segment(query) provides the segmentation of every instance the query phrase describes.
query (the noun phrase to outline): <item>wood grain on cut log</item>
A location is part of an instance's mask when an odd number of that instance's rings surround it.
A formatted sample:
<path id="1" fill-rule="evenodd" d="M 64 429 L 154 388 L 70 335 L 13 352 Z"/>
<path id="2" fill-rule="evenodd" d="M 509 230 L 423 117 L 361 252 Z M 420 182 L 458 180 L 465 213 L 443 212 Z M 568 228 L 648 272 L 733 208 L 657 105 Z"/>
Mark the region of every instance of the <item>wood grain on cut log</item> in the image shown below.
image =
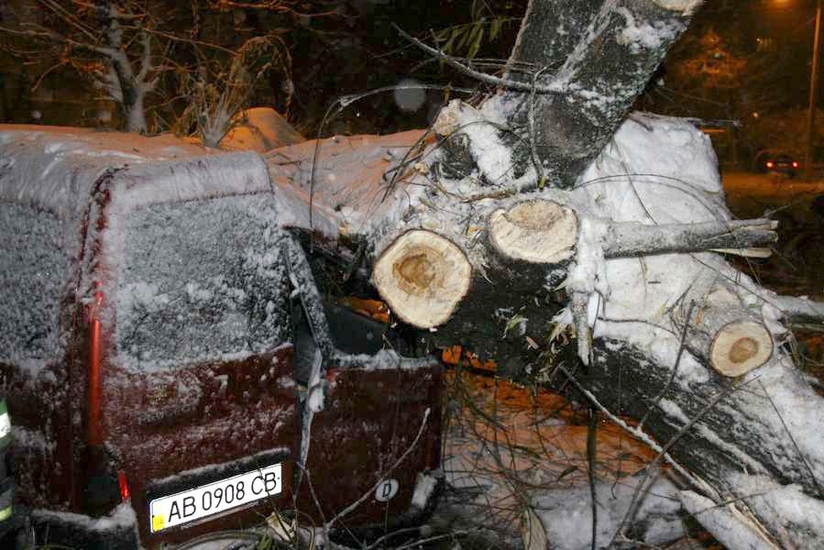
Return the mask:
<path id="1" fill-rule="evenodd" d="M 680 224 L 647 225 L 635 222 L 596 221 L 603 233 L 604 258 L 614 258 L 678 252 L 696 252 L 720 249 L 731 251 L 770 244 L 777 241 L 777 221 L 758 219 Z M 497 209 L 489 216 L 488 231 L 493 250 L 504 258 L 542 264 L 556 264 L 573 257 L 579 230 L 578 225 L 580 217 L 574 209 L 552 200 L 533 199 L 517 203 L 507 209 Z"/>
<path id="2" fill-rule="evenodd" d="M 573 210 L 556 202 L 547 200 L 533 200 L 519 203 L 507 210 L 499 209 L 490 214 L 488 225 L 489 238 L 494 250 L 505 258 L 543 264 L 555 264 L 570 258 L 574 252 L 578 231 L 578 218 Z"/>
<path id="3" fill-rule="evenodd" d="M 723 326 L 715 332 L 710 349 L 709 357 L 711 366 L 717 371 L 725 376 L 732 377 L 740 376 L 764 364 L 771 357 L 773 349 L 772 339 L 770 333 L 762 323 L 755 321 L 749 321 L 735 320 Z"/>
<path id="4" fill-rule="evenodd" d="M 397 316 L 406 322 L 420 328 L 431 328 L 446 322 L 469 289 L 472 268 L 463 251 L 449 240 L 433 232 L 425 230 L 411 230 L 399 236 L 380 256 L 375 263 L 372 276 L 375 286 Z"/>

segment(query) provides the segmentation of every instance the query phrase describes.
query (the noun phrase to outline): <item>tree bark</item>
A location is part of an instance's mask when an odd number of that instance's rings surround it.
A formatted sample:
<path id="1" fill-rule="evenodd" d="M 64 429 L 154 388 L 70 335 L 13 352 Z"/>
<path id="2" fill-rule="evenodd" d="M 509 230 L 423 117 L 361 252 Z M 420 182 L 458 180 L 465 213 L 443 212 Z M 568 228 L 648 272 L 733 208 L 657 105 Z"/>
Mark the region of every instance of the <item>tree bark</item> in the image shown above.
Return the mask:
<path id="1" fill-rule="evenodd" d="M 509 92 L 491 100 L 508 111 L 508 123 L 532 150 L 523 146 L 514 148 L 517 157 L 525 159 L 535 155 L 543 165 L 543 171 L 552 183 L 568 188 L 609 140 L 634 100 L 643 90 L 671 45 L 687 27 L 691 15 L 702 1 L 671 1 L 635 0 L 623 2 L 602 1 L 572 2 L 568 0 L 531 0 L 509 63 L 511 68 L 531 67 L 529 74 L 512 75 L 521 81 L 530 80 L 536 85 L 560 86 L 564 92 L 556 94 L 529 94 Z"/>
<path id="2" fill-rule="evenodd" d="M 813 502 L 822 497 L 819 481 L 824 470 L 824 451 L 814 444 L 801 445 L 792 419 L 801 417 L 816 423 L 822 418 L 822 403 L 791 364 L 784 360 L 774 360 L 759 371 L 759 376 L 749 378 L 736 385 L 700 363 L 677 367 L 655 359 L 646 351 L 605 335 L 596 337 L 594 367 L 588 377 L 588 386 L 599 401 L 613 412 L 646 419 L 644 429 L 663 445 L 671 444 L 669 451 L 676 460 L 713 487 L 718 494 L 712 506 L 722 502 L 734 502 L 733 506 L 753 513 L 762 527 L 755 529 L 763 540 L 781 547 L 781 540 L 786 536 L 799 548 L 819 547 L 823 533 L 821 527 L 794 530 L 786 528 L 793 520 L 787 510 L 769 509 L 770 495 L 761 494 L 751 486 L 753 477 L 768 481 L 776 488 L 797 485 Z M 780 402 L 780 396 L 789 393 L 800 395 L 797 403 Z"/>

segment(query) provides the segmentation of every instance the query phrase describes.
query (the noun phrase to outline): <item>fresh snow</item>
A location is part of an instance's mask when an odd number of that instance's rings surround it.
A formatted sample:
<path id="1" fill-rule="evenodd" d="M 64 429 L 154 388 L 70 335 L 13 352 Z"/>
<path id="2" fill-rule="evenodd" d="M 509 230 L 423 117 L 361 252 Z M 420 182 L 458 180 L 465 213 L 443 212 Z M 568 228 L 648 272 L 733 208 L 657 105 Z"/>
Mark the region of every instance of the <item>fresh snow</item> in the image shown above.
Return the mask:
<path id="1" fill-rule="evenodd" d="M 618 7 L 615 11 L 625 18 L 626 26 L 621 30 L 617 39 L 621 44 L 629 44 L 633 53 L 638 53 L 642 47 L 648 49 L 654 50 L 660 48 L 663 42 L 668 42 L 680 34 L 680 26 L 683 24 L 672 24 L 668 25 L 665 21 L 656 21 L 654 26 L 645 22 L 639 25 L 630 11 L 624 7 Z"/>
<path id="2" fill-rule="evenodd" d="M 763 536 L 741 519 L 737 513 L 729 507 L 719 507 L 711 500 L 692 491 L 683 491 L 680 496 L 686 510 L 696 518 L 717 540 L 732 550 L 777 550 L 777 547 L 765 540 Z"/>
<path id="3" fill-rule="evenodd" d="M 76 293 L 78 300 L 89 303 L 98 288 L 118 303 L 117 340 L 120 359 L 126 366 L 140 370 L 155 369 L 182 362 L 241 358 L 281 344 L 289 329 L 283 325 L 286 275 L 277 253 L 284 234 L 278 213 L 284 211 L 279 193 L 273 192 L 262 157 L 253 153 L 213 155 L 201 148 L 169 136 L 150 138 L 134 135 L 55 127 L 0 126 L 0 229 L 5 237 L 0 244 L 4 261 L 0 267 L 0 296 L 8 314 L 0 318 L 0 361 L 23 365 L 34 374 L 60 359 L 70 335 L 61 333 L 59 302 Z M 93 199 L 96 186 L 108 192 L 109 203 L 103 213 Z M 97 264 L 90 264 L 92 246 L 103 246 Z M 84 225 L 88 226 L 85 253 L 79 249 Z M 84 266 L 77 262 L 85 254 Z"/>
<path id="4" fill-rule="evenodd" d="M 533 497 L 532 504 L 545 527 L 552 550 L 587 550 L 591 548 L 592 507 L 589 486 L 540 492 Z M 644 495 L 640 495 L 643 500 L 631 523 L 642 526 L 641 542 L 650 545 L 666 544 L 683 536 L 685 531 L 681 521 L 681 508 L 676 487 L 665 478 L 659 477 L 650 486 Z M 627 512 L 637 485 L 642 477 L 623 478 L 614 483 L 606 481 L 596 481 L 597 522 L 596 547 L 601 548 L 609 546 Z"/>
<path id="5" fill-rule="evenodd" d="M 424 188 L 413 183 L 425 181 L 415 172 L 400 174 L 395 173 L 409 148 L 423 137 L 423 131 L 416 130 L 387 136 L 336 136 L 319 143 L 315 140 L 277 149 L 264 156 L 281 208 L 281 225 L 312 230 L 333 238 L 341 234 L 366 234 L 380 228 L 396 224 Z M 398 185 L 391 189 L 387 185 L 395 175 L 402 176 Z M 311 196 L 314 211 L 310 221 L 308 206 Z"/>
<path id="6" fill-rule="evenodd" d="M 276 226 L 277 209 L 267 193 L 213 199 L 208 201 L 159 204 L 130 212 L 122 227 L 120 216 L 113 217 L 103 252 L 115 257 L 122 250 L 116 287 L 106 294 L 116 297 L 118 358 L 128 367 L 135 370 L 153 370 L 184 363 L 240 359 L 272 349 L 288 339 L 286 273 L 279 252 L 280 232 Z"/>
<path id="7" fill-rule="evenodd" d="M 438 484 L 438 478 L 429 473 L 422 472 L 418 474 L 415 487 L 411 501 L 411 506 L 422 510 L 426 508 Z"/>
<path id="8" fill-rule="evenodd" d="M 84 529 L 88 529 L 94 531 L 109 531 L 127 529 L 132 529 L 137 530 L 137 521 L 135 512 L 130 503 L 121 503 L 109 515 L 96 518 L 92 518 L 85 515 L 63 512 L 57 512 L 49 510 L 35 510 L 33 513 L 43 518 L 51 518 L 56 519 L 62 522 L 76 525 Z"/>

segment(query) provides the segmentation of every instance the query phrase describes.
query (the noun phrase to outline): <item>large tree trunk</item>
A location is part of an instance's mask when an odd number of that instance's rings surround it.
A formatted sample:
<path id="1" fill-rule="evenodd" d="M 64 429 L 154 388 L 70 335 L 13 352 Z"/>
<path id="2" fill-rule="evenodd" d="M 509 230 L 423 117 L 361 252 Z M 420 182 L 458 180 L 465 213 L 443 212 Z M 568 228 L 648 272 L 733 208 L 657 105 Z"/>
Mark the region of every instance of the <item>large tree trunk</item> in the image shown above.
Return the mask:
<path id="1" fill-rule="evenodd" d="M 697 2 L 636 0 L 589 2 L 531 1 L 511 64 L 510 81 L 532 81 L 514 70 L 529 66 L 544 91 L 509 90 L 486 102 L 480 110 L 455 101 L 442 111 L 432 135 L 416 132 L 380 137 L 336 138 L 279 149 L 267 156 L 275 192 L 294 216 L 291 223 L 349 247 L 347 273 L 369 277 L 397 319 L 427 332 L 434 346 L 461 344 L 498 363 L 500 373 L 571 377 L 604 410 L 636 417 L 685 476 L 684 506 L 731 548 L 823 547 L 824 527 L 809 510 L 822 510 L 820 485 L 824 479 L 824 404 L 795 369 L 783 345 L 790 321 L 822 322 L 824 307 L 805 300 L 777 297 L 732 268 L 718 252 L 761 256 L 777 238 L 770 220 L 734 221 L 726 208 L 710 141 L 687 122 L 646 115 L 624 116 L 669 46 L 685 26 Z M 557 355 L 555 337 L 565 332 L 576 336 L 581 369 L 554 370 L 548 360 Z"/>
<path id="2" fill-rule="evenodd" d="M 536 90 L 543 88 L 557 89 L 557 93 L 525 93 L 521 91 L 508 91 L 491 98 L 484 110 L 497 113 L 497 117 L 517 139 L 508 138 L 513 144 L 512 176 L 519 177 L 531 162 L 538 170 L 538 175 L 561 187 L 569 187 L 610 139 L 636 97 L 643 91 L 670 46 L 686 28 L 693 10 L 701 4 L 701 0 L 668 1 L 638 0 L 615 2 L 600 0 L 531 0 L 509 63 L 511 79 L 534 86 Z"/>

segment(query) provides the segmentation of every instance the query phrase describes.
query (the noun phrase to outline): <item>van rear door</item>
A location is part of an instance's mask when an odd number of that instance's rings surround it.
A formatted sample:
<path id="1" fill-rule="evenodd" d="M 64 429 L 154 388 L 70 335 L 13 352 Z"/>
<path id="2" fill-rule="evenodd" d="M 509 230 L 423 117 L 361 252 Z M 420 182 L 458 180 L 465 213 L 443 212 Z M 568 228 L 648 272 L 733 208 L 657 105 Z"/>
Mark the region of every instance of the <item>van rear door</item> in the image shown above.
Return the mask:
<path id="1" fill-rule="evenodd" d="M 288 501 L 298 418 L 293 377 L 287 278 L 279 253 L 282 234 L 276 227 L 277 211 L 271 194 L 252 194 L 181 202 L 145 205 L 128 212 L 124 219 L 111 220 L 113 233 L 105 244 L 103 262 L 113 266 L 112 279 L 104 284 L 106 299 L 103 318 L 105 350 L 102 369 L 102 423 L 111 464 L 127 480 L 144 545 L 190 538 L 202 531 L 243 526 L 244 520 L 259 522 L 262 515 Z"/>

